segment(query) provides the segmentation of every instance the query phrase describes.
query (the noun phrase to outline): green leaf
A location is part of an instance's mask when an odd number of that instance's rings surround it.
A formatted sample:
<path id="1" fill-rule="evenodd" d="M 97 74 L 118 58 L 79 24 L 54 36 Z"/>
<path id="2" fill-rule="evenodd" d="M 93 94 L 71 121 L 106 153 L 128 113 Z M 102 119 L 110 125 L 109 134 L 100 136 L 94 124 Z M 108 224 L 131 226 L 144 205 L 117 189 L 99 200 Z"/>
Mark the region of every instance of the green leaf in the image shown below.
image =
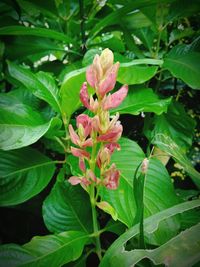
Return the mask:
<path id="1" fill-rule="evenodd" d="M 46 156 L 42 154 L 36 150 L 29 147 L 12 151 L 5 151 L 7 152 L 0 151 L 0 184 L 1 182 L 0 191 L 0 206 L 6 206 L 15 205 L 23 202 L 38 194 L 40 192 L 45 188 L 51 179 L 53 175 L 55 169 L 54 162 Z"/>
<path id="2" fill-rule="evenodd" d="M 121 173 L 120 180 L 120 184 L 117 190 L 109 190 L 105 188 L 102 190 L 101 195 L 103 201 L 107 201 L 116 211 L 118 215 L 118 219 L 129 227 L 133 225 L 135 214 L 136 216 L 136 206 L 133 193 L 133 180 L 135 171 L 138 166 L 143 160 L 145 156 L 140 147 L 133 141 L 123 138 L 120 140 L 121 150 L 113 154 L 112 160 L 120 171 Z M 151 158 L 148 171 L 145 181 L 144 200 L 144 217 L 148 217 L 177 203 L 177 198 L 175 194 L 171 180 L 165 168 L 160 162 Z M 178 220 L 174 219 L 164 222 L 154 236 L 148 238 L 150 242 L 156 244 L 164 242 L 174 235 L 178 226 Z"/>
<path id="3" fill-rule="evenodd" d="M 58 96 L 58 90 L 55 84 L 55 82 L 53 78 L 50 74 L 42 72 L 40 72 L 36 74 L 32 73 L 29 69 L 25 69 L 25 68 L 14 63 L 8 62 L 8 69 L 11 76 L 22 83 L 22 84 L 36 96 L 41 99 L 45 101 L 53 107 L 55 111 L 59 112 L 60 110 L 60 106 Z"/>
<path id="4" fill-rule="evenodd" d="M 129 12 L 133 12 L 133 11 L 146 6 L 150 6 L 159 1 L 155 0 L 149 1 L 147 0 L 136 0 L 133 2 L 127 3 L 122 7 L 118 9 L 115 10 L 105 17 L 100 19 L 100 20 L 94 27 L 90 32 L 91 40 L 95 36 L 106 27 L 113 25 L 120 24 L 121 22 L 121 18 L 122 18 L 128 14 Z"/>
<path id="5" fill-rule="evenodd" d="M 18 98 L 11 95 L 1 94 L 0 103 L 0 149 L 7 150 L 15 149 L 30 145 L 34 143 L 40 139 L 49 129 L 53 123 L 54 119 L 53 118 L 50 122 L 46 122 L 39 112 L 32 109 L 30 105 L 22 104 Z"/>
<path id="6" fill-rule="evenodd" d="M 36 54 L 43 53 L 46 55 L 50 55 L 50 54 L 55 52 L 55 53 L 59 51 L 61 53 L 65 52 L 63 47 L 59 44 L 56 43 L 49 39 L 38 37 L 36 38 L 32 36 L 20 36 L 15 38 L 12 42 L 7 42 L 6 45 L 6 51 L 5 49 L 6 58 L 12 59 L 16 59 L 21 61 L 26 58 L 25 57 Z"/>
<path id="7" fill-rule="evenodd" d="M 200 58 L 200 53 L 197 52 L 187 51 L 187 46 L 185 45 L 178 45 L 173 48 L 164 59 L 163 69 L 164 68 L 165 68 L 169 70 L 173 76 L 182 80 L 192 88 L 195 89 L 200 89 L 200 70 L 199 66 Z"/>
<path id="8" fill-rule="evenodd" d="M 128 267 L 133 266 L 141 260 L 145 258 L 149 258 L 155 265 L 162 264 L 162 263 L 170 267 L 177 266 L 181 266 L 185 267 L 192 266 L 196 263 L 198 263 L 200 259 L 200 255 L 199 251 L 200 249 L 199 238 L 200 224 L 198 224 L 186 230 L 163 245 L 155 249 L 151 250 L 144 250 L 118 251 L 118 255 L 112 258 L 112 262 L 110 266 Z"/>
<path id="9" fill-rule="evenodd" d="M 194 201 L 189 201 L 184 203 L 178 204 L 172 207 L 162 211 L 144 220 L 144 229 L 146 233 L 151 234 L 157 230 L 160 223 L 165 220 L 168 219 L 173 216 L 183 212 L 200 206 L 200 200 L 192 200 Z M 139 231 L 138 223 L 128 230 L 117 239 L 110 247 L 105 254 L 103 259 L 100 264 L 100 267 L 115 266 L 117 265 L 112 265 L 114 259 L 118 254 L 124 250 L 124 246 L 128 240 L 129 240 L 137 235 L 138 235 Z M 120 266 L 118 261 L 118 266 Z M 126 266 L 122 265 L 124 266 L 122 267 L 128 267 Z M 167 255 L 171 255 L 171 251 L 170 254 Z M 178 265 L 174 265 L 172 266 L 176 266 Z M 185 242 L 182 243 L 185 244 Z"/>
<path id="10" fill-rule="evenodd" d="M 55 40 L 59 40 L 64 42 L 67 43 L 71 43 L 75 45 L 76 45 L 76 42 L 71 38 L 64 34 L 60 32 L 45 28 L 38 28 L 40 27 L 35 28 L 20 26 L 8 26 L 0 28 L 0 35 L 15 35 L 17 36 L 22 35 L 37 36 L 46 38 L 50 38 Z"/>
<path id="11" fill-rule="evenodd" d="M 88 239 L 88 236 L 84 233 L 77 231 L 71 231 L 65 232 L 55 235 L 39 236 L 34 237 L 30 242 L 20 247 L 20 246 L 14 244 L 2 245 L 0 248 L 0 266 L 19 267 L 29 267 L 48 266 L 59 267 L 71 261 L 73 261 L 79 258 Z"/>
<path id="12" fill-rule="evenodd" d="M 200 173 L 195 169 L 194 168 L 190 161 L 187 157 L 185 153 L 180 146 L 179 146 L 168 136 L 164 134 L 156 134 L 156 135 L 152 141 L 152 143 L 159 147 L 160 149 L 168 154 L 173 157 L 175 161 L 179 163 L 182 167 L 191 177 L 193 181 L 199 189 L 200 187 Z"/>
<path id="13" fill-rule="evenodd" d="M 158 67 L 154 66 L 137 66 L 140 65 L 148 64 L 155 65 L 160 65 L 164 62 L 162 60 L 148 59 L 138 59 L 127 63 L 122 63 L 120 66 L 117 78 L 117 81 L 124 84 L 139 84 L 143 83 L 148 80 L 152 78 L 157 72 Z"/>
<path id="14" fill-rule="evenodd" d="M 80 89 L 83 83 L 86 79 L 85 73 L 86 69 L 87 68 L 83 68 L 83 69 L 76 70 L 71 72 L 66 75 L 63 83 L 62 84 L 60 93 L 61 95 L 61 104 L 62 112 L 63 112 L 67 115 L 68 119 L 81 105 L 80 99 L 79 95 Z"/>
<path id="15" fill-rule="evenodd" d="M 185 0 L 175 0 L 177 1 L 173 1 L 173 2 L 170 6 L 169 13 L 167 17 L 167 22 L 170 22 L 174 20 L 177 20 L 184 17 L 188 17 L 198 13 L 200 9 L 200 1 L 198 0 L 193 0 L 189 1 Z"/>
<path id="16" fill-rule="evenodd" d="M 169 45 L 175 41 L 186 37 L 194 35 L 195 32 L 194 31 L 192 28 L 187 28 L 185 29 L 175 29 L 171 31 L 169 38 Z"/>
<path id="17" fill-rule="evenodd" d="M 157 72 L 158 67 L 152 66 L 151 67 L 145 66 L 132 66 L 130 67 L 120 67 L 117 79 L 120 83 L 129 84 L 140 84 L 145 82 L 154 77 Z"/>
<path id="18" fill-rule="evenodd" d="M 89 47 L 96 46 L 102 47 L 105 48 L 109 48 L 113 51 L 115 51 L 121 53 L 125 52 L 125 47 L 123 42 L 121 38 L 121 32 L 116 32 L 118 31 L 114 32 L 108 33 L 102 36 L 98 36 L 95 38 L 89 43 L 88 44 Z"/>
<path id="19" fill-rule="evenodd" d="M 139 112 L 153 112 L 159 115 L 160 114 L 167 111 L 169 105 L 171 101 L 171 98 L 161 99 L 160 99 L 156 93 L 154 93 L 152 89 L 148 88 L 129 88 L 129 91 L 127 96 L 123 102 L 116 108 L 111 111 L 113 113 L 118 112 L 121 114 L 128 114 L 137 115 L 141 113 Z"/>
<path id="20" fill-rule="evenodd" d="M 65 230 L 72 230 L 81 231 L 87 233 L 92 232 L 92 221 L 90 203 L 87 193 L 79 186 L 73 186 L 67 181 L 58 181 L 54 186 L 52 190 L 49 195 L 44 202 L 43 207 L 43 215 L 44 221 L 48 229 L 52 232 L 56 233 L 61 232 Z"/>
<path id="21" fill-rule="evenodd" d="M 188 148 L 192 145 L 192 141 L 196 124 L 194 119 L 191 118 L 186 112 L 182 104 L 181 104 L 177 102 L 173 101 L 169 106 L 167 113 L 163 113 L 163 114 L 159 116 L 155 116 L 154 118 L 147 122 L 145 133 L 149 140 L 151 140 L 158 134 L 163 134 L 170 137 L 176 144 L 180 146 L 183 151 L 186 152 Z"/>

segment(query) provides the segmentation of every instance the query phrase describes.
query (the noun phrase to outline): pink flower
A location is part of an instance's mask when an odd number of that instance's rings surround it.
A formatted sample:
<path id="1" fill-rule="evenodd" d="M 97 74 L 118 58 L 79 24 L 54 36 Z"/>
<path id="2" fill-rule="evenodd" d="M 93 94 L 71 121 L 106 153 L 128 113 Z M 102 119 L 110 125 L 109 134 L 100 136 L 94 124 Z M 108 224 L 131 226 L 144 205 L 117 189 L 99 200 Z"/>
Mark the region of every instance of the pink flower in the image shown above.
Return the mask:
<path id="1" fill-rule="evenodd" d="M 84 148 L 84 147 L 91 146 L 93 145 L 92 138 L 86 139 L 86 141 L 84 136 L 81 136 L 81 139 L 79 136 L 74 130 L 72 125 L 70 123 L 69 127 L 69 131 L 70 137 L 72 142 L 77 145 Z M 80 131 L 79 132 L 80 134 Z"/>
<path id="2" fill-rule="evenodd" d="M 90 153 L 82 149 L 71 147 L 71 153 L 76 157 L 85 158 L 89 159 L 90 157 Z"/>
<path id="3" fill-rule="evenodd" d="M 70 123 L 69 128 L 69 132 L 71 140 L 74 144 L 79 145 L 80 141 L 80 139 L 76 132 L 74 130 L 72 125 Z"/>
<path id="4" fill-rule="evenodd" d="M 86 168 L 84 158 L 80 157 L 79 160 L 79 166 L 80 170 L 84 173 L 86 170 Z"/>
<path id="5" fill-rule="evenodd" d="M 91 87 L 96 88 L 96 87 L 102 78 L 103 74 L 102 65 L 101 67 L 100 56 L 98 55 L 96 55 L 93 61 L 93 64 L 87 69 L 86 74 L 86 78 Z"/>
<path id="6" fill-rule="evenodd" d="M 107 93 L 113 89 L 116 83 L 117 71 L 118 73 L 119 66 L 119 62 L 118 62 L 112 66 L 107 72 L 105 75 L 105 77 L 99 84 L 97 88 L 97 93 L 103 98 L 105 95 Z"/>
<path id="7" fill-rule="evenodd" d="M 104 147 L 99 150 L 97 157 L 97 162 L 96 160 L 97 165 L 99 168 L 100 169 L 101 167 L 105 168 L 110 162 L 111 153 L 109 149 L 108 148 L 104 146 Z"/>
<path id="8" fill-rule="evenodd" d="M 111 123 L 111 125 L 106 133 L 104 134 L 99 135 L 97 139 L 99 142 L 103 142 L 116 143 L 121 136 L 123 129 L 122 125 L 121 125 L 120 121 L 117 121 L 113 126 Z M 112 121 L 111 122 L 112 124 Z"/>
<path id="9" fill-rule="evenodd" d="M 115 108 L 121 104 L 121 103 L 127 95 L 128 91 L 128 87 L 129 86 L 125 85 L 123 86 L 116 92 L 112 94 L 105 97 L 104 98 L 102 102 L 102 107 L 104 110 L 108 110 L 114 108 Z"/>
<path id="10" fill-rule="evenodd" d="M 98 108 L 98 101 L 93 99 L 92 94 L 89 98 L 89 94 L 87 88 L 87 84 L 88 83 L 84 82 L 81 88 L 80 93 L 80 99 L 83 105 L 88 109 L 94 112 L 96 112 Z"/>
<path id="11" fill-rule="evenodd" d="M 117 189 L 118 185 L 119 185 L 120 171 L 116 169 L 116 168 L 115 164 L 112 164 L 110 168 L 104 173 L 104 180 L 105 178 L 104 182 L 105 186 L 109 189 Z"/>
<path id="12" fill-rule="evenodd" d="M 109 143 L 104 146 L 107 148 L 108 148 L 111 154 L 113 153 L 116 148 L 119 152 L 120 148 L 120 145 L 117 143 Z"/>
<path id="13" fill-rule="evenodd" d="M 85 138 L 89 137 L 87 136 L 90 135 L 92 130 L 92 123 L 91 119 L 88 115 L 84 114 L 79 114 L 81 115 L 77 116 L 76 120 L 77 128 L 81 127 L 83 130 L 83 137 Z"/>
<path id="14" fill-rule="evenodd" d="M 73 185 L 75 185 L 80 184 L 84 186 L 88 186 L 90 183 L 86 178 L 82 176 L 83 177 L 79 176 L 73 176 L 69 178 L 68 181 L 70 183 Z"/>

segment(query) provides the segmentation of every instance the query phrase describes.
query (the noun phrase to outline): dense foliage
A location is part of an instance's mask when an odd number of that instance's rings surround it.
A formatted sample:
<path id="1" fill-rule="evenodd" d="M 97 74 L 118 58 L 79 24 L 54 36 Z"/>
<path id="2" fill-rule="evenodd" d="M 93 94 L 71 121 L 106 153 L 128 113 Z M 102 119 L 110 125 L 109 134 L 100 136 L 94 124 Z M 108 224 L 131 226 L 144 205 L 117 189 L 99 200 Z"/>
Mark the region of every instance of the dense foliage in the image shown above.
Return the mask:
<path id="1" fill-rule="evenodd" d="M 1 227 L 0 267 L 27 266 L 77 266 L 123 267 L 136 266 L 199 266 L 200 258 L 200 201 L 199 197 L 200 181 L 200 120 L 199 92 L 200 86 L 200 44 L 199 29 L 200 0 L 126 0 L 50 0 L 46 1 L 32 0 L 2 0 L 0 4 L 0 153 L 0 183 Z M 120 65 L 114 91 L 104 99 L 105 94 L 97 90 L 93 78 L 85 76 L 90 67 L 103 51 L 112 51 L 114 55 L 114 67 Z M 81 86 L 87 79 L 89 94 L 99 101 L 101 108 L 97 110 L 86 102 L 80 94 Z M 106 137 L 101 127 L 106 120 L 110 124 L 116 117 L 116 126 L 120 132 L 115 139 Z M 100 116 L 103 111 L 102 121 L 98 126 L 95 137 L 91 129 L 85 134 L 85 118 L 90 122 L 95 116 Z M 71 146 L 80 147 L 85 156 L 83 160 Z M 85 149 L 85 139 L 89 136 L 93 137 L 93 142 Z M 88 165 L 92 173 L 87 172 L 89 182 L 82 179 Z M 94 139 L 100 142 L 99 153 L 94 148 Z M 124 135 L 120 139 L 122 128 L 117 121 L 119 113 Z M 108 180 L 98 180 L 104 167 L 103 177 Z M 91 152 L 93 158 L 84 165 Z M 93 174 L 98 167 L 101 173 Z M 78 128 L 78 136 L 76 132 L 76 124 Z M 115 86 L 111 86 L 107 93 Z"/>

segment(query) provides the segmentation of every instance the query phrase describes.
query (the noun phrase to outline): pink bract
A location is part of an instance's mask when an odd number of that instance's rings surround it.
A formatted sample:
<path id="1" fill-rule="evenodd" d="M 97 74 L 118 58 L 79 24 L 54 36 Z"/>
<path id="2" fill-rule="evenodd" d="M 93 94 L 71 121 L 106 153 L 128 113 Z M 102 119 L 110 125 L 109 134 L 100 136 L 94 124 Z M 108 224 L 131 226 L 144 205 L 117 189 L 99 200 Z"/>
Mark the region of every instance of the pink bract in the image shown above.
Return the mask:
<path id="1" fill-rule="evenodd" d="M 88 158 L 89 160 L 90 156 L 90 153 L 82 149 L 71 147 L 71 153 L 76 157 L 81 157 Z"/>
<path id="2" fill-rule="evenodd" d="M 103 99 L 103 101 L 102 106 L 104 110 L 108 110 L 114 108 L 115 108 L 120 105 L 127 95 L 128 91 L 128 87 L 129 86 L 125 85 L 123 86 L 116 92 L 110 95 L 109 95 Z"/>

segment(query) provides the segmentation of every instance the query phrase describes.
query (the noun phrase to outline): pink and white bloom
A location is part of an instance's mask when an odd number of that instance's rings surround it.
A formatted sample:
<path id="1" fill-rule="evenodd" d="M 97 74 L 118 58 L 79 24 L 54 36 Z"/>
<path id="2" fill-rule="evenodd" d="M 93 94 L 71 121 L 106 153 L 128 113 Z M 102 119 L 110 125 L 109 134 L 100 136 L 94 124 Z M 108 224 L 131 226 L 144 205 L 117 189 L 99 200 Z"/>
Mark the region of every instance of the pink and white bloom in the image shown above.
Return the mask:
<path id="1" fill-rule="evenodd" d="M 111 153 L 109 149 L 108 148 L 104 146 L 104 147 L 99 150 L 97 157 L 97 162 L 96 160 L 97 165 L 99 168 L 100 170 L 103 166 L 104 169 L 108 164 L 110 164 Z"/>
<path id="2" fill-rule="evenodd" d="M 71 152 L 75 157 L 84 158 L 85 158 L 89 159 L 90 157 L 90 153 L 85 150 L 73 147 L 71 147 Z"/>
<path id="3" fill-rule="evenodd" d="M 92 183 L 90 182 L 83 176 L 71 176 L 68 180 L 69 183 L 71 183 L 71 185 L 75 185 L 80 184 L 83 186 L 87 186 Z"/>
<path id="4" fill-rule="evenodd" d="M 113 163 L 109 169 L 104 173 L 104 182 L 105 186 L 109 189 L 113 189 L 111 190 L 117 189 L 118 185 L 119 185 L 120 171 L 116 169 L 116 165 Z"/>
<path id="5" fill-rule="evenodd" d="M 98 104 L 99 106 L 97 99 L 95 101 L 92 96 L 93 95 L 89 96 L 89 95 L 87 87 L 87 83 L 85 82 L 84 82 L 81 88 L 80 93 L 80 99 L 83 105 L 88 109 L 94 112 L 96 112 L 98 109 Z"/>
<path id="6" fill-rule="evenodd" d="M 128 91 L 128 87 L 129 86 L 125 85 L 123 86 L 116 92 L 110 95 L 104 97 L 103 101 L 102 102 L 102 106 L 103 110 L 110 110 L 110 109 L 118 107 L 120 105 L 127 95 Z"/>
<path id="7" fill-rule="evenodd" d="M 115 149 L 119 151 L 120 149 L 120 145 L 117 143 L 109 143 L 104 146 L 107 148 L 108 148 L 111 154 L 113 153 Z"/>
<path id="8" fill-rule="evenodd" d="M 79 146 L 85 148 L 83 147 L 91 146 L 93 145 L 92 138 L 89 138 L 85 140 L 86 139 L 82 136 L 80 137 L 74 130 L 72 125 L 70 123 L 69 128 L 69 132 L 71 140 L 75 145 Z M 79 132 L 80 134 L 80 131 Z"/>
<path id="9" fill-rule="evenodd" d="M 105 75 L 104 79 L 101 81 L 100 82 L 97 87 L 97 92 L 101 97 L 102 98 L 104 97 L 106 93 L 110 92 L 114 87 L 116 83 L 116 79 L 119 67 L 119 62 L 118 62 L 112 66 L 107 72 Z"/>
<path id="10" fill-rule="evenodd" d="M 99 142 L 103 142 L 116 143 L 118 141 L 122 134 L 123 128 L 120 121 L 118 120 L 119 116 L 119 114 L 116 114 L 110 122 L 108 126 L 107 131 L 104 133 L 99 135 L 97 139 Z"/>
<path id="11" fill-rule="evenodd" d="M 90 117 L 88 115 L 84 114 L 79 114 L 81 115 L 77 116 L 76 120 L 76 124 L 78 129 L 80 128 L 80 131 L 82 131 L 83 138 L 87 138 L 91 133 L 92 129 L 92 121 Z"/>

